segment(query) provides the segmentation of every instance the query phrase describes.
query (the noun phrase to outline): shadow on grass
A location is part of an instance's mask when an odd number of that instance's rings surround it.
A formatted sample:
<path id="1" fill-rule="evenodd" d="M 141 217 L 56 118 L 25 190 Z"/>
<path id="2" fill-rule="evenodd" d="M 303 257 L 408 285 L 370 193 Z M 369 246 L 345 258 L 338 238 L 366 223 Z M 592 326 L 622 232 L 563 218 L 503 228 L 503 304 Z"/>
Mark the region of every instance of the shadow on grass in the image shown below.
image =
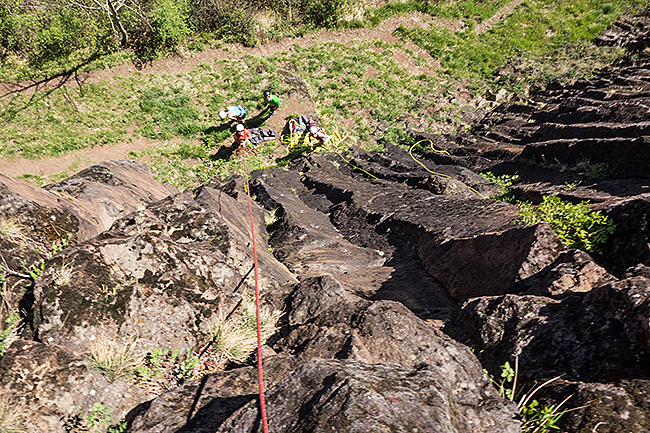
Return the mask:
<path id="1" fill-rule="evenodd" d="M 100 58 L 106 54 L 98 52 L 90 55 L 84 61 L 72 68 L 65 71 L 43 79 L 35 81 L 30 81 L 18 82 L 11 84 L 7 83 L 3 83 L 4 91 L 0 95 L 0 99 L 14 97 L 13 101 L 26 93 L 31 95 L 30 99 L 25 99 L 19 104 L 9 103 L 6 109 L 0 111 L 0 117 L 7 120 L 15 116 L 20 112 L 40 102 L 46 98 L 56 90 L 61 90 L 65 92 L 66 100 L 76 109 L 72 100 L 67 94 L 66 87 L 74 81 L 77 85 L 81 96 L 84 97 L 84 87 L 85 81 L 88 77 L 88 74 L 80 74 L 80 70 L 94 61 Z M 43 93 L 38 92 L 43 90 L 47 90 Z"/>
<path id="2" fill-rule="evenodd" d="M 245 126 L 250 129 L 251 128 L 261 127 L 271 116 L 272 118 L 272 113 L 267 110 L 269 109 L 265 109 L 259 113 L 255 116 L 245 122 Z"/>

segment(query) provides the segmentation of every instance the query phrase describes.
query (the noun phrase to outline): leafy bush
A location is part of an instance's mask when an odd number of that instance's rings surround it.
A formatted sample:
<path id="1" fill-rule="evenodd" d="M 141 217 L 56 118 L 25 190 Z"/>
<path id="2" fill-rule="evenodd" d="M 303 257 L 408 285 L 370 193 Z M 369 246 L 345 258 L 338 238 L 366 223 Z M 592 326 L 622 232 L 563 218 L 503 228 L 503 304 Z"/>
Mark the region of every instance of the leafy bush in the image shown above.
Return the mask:
<path id="1" fill-rule="evenodd" d="M 161 0 L 156 3 L 151 12 L 152 38 L 153 46 L 156 51 L 174 51 L 186 37 L 190 34 L 190 30 L 188 26 L 188 6 L 185 1 Z"/>
<path id="2" fill-rule="evenodd" d="M 201 31 L 213 32 L 216 38 L 222 38 L 227 42 L 241 43 L 247 46 L 253 46 L 257 45 L 257 40 L 255 32 L 255 23 L 254 16 L 258 7 L 253 0 L 244 0 L 240 1 L 230 0 L 206 0 L 195 5 L 191 12 L 190 19 L 196 30 Z"/>
<path id="3" fill-rule="evenodd" d="M 408 148 L 412 146 L 415 142 L 415 138 L 410 134 L 403 128 L 397 127 L 389 127 L 385 132 L 382 138 L 381 137 L 382 142 L 389 143 L 395 145 L 402 146 Z"/>
<path id="4" fill-rule="evenodd" d="M 564 201 L 556 196 L 546 196 L 538 207 L 528 202 L 518 202 L 523 224 L 534 224 L 544 221 L 548 223 L 567 246 L 580 249 L 590 253 L 601 253 L 601 247 L 615 230 L 615 226 L 609 217 L 588 207 L 586 202 L 575 204 Z"/>
<path id="5" fill-rule="evenodd" d="M 301 3 L 300 8 L 307 20 L 317 27 L 335 28 L 340 22 L 342 20 L 345 8 L 348 4 L 348 0 L 306 0 Z"/>

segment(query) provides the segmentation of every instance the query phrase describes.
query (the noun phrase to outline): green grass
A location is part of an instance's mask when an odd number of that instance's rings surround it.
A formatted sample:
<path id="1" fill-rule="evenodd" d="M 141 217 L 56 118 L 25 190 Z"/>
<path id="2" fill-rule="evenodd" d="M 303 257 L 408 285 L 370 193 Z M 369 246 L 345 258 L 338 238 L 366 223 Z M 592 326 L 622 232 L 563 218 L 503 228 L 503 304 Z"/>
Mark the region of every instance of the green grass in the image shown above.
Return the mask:
<path id="1" fill-rule="evenodd" d="M 610 25 L 622 12 L 643 6 L 642 0 L 604 3 L 592 0 L 527 0 L 517 7 L 510 16 L 491 29 L 478 35 L 472 31 L 472 26 L 463 31 L 453 32 L 447 28 L 433 28 L 429 30 L 400 27 L 395 33 L 402 38 L 411 40 L 439 59 L 447 74 L 455 79 L 466 80 L 470 87 L 478 90 L 494 83 L 497 70 L 510 62 L 521 67 L 530 69 L 527 75 L 529 80 L 549 80 L 560 65 L 568 72 L 573 70 L 576 75 L 587 73 L 601 62 L 609 62 L 621 51 L 587 45 L 582 42 L 591 40 Z M 514 86 L 508 82 L 500 84 Z"/>
<path id="2" fill-rule="evenodd" d="M 427 6 L 419 2 L 391 3 L 366 14 L 366 21 L 370 26 L 388 17 L 415 11 L 425 12 L 446 19 L 463 21 L 465 30 L 454 32 L 446 27 L 434 27 L 430 30 L 399 28 L 395 33 L 404 40 L 396 43 L 374 40 L 346 43 L 318 43 L 306 48 L 296 45 L 287 51 L 266 57 L 243 55 L 237 60 L 219 60 L 201 63 L 184 74 L 136 73 L 99 82 L 44 89 L 31 93 L 13 94 L 0 100 L 0 158 L 48 158 L 99 145 L 108 146 L 145 137 L 152 142 L 150 149 L 131 155 L 151 163 L 158 179 L 180 187 L 188 187 L 215 176 L 222 178 L 242 168 L 241 160 L 213 161 L 212 168 L 201 164 L 233 137 L 230 131 L 219 128 L 218 110 L 229 104 L 245 105 L 252 114 L 262 109 L 261 91 L 268 88 L 285 96 L 290 87 L 280 81 L 277 72 L 283 68 L 305 80 L 318 114 L 328 119 L 349 137 L 343 145 L 354 143 L 376 148 L 374 130 L 381 121 L 393 125 L 380 140 L 408 146 L 408 138 L 403 132 L 405 117 L 419 119 L 427 132 L 437 132 L 441 125 L 459 126 L 459 102 L 453 102 L 457 93 L 465 87 L 480 95 L 491 89 L 504 87 L 510 91 L 528 91 L 553 78 L 569 79 L 588 75 L 598 66 L 610 63 L 623 54 L 620 49 L 595 47 L 588 42 L 622 13 L 641 4 L 640 0 L 603 3 L 590 0 L 526 0 L 510 17 L 478 36 L 471 30 L 508 2 L 501 0 L 497 2 L 449 1 L 432 2 Z M 405 54 L 416 65 L 425 66 L 429 62 L 404 45 L 411 40 L 440 61 L 445 70 L 437 75 L 410 75 L 405 64 L 395 59 Z M 0 71 L 0 78 L 10 81 L 39 77 L 41 73 L 58 71 L 55 67 L 35 72 L 9 57 Z M 128 53 L 97 58 L 71 57 L 68 68 L 88 69 L 112 65 L 129 58 Z M 260 150 L 248 168 L 268 167 L 287 160 L 277 159 L 282 150 L 276 141 L 276 148 Z M 26 172 L 23 177 L 42 184 L 66 175 L 68 170 L 44 179 Z M 494 73 L 508 63 L 517 73 L 500 76 Z"/>

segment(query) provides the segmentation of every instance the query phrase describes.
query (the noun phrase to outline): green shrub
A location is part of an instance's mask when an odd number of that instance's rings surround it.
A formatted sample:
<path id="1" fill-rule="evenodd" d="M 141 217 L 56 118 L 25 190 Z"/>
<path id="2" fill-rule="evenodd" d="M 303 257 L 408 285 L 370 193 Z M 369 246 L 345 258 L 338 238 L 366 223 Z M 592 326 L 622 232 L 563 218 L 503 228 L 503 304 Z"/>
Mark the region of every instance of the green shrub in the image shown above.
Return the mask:
<path id="1" fill-rule="evenodd" d="M 302 2 L 300 7 L 301 11 L 309 22 L 318 27 L 334 28 L 341 22 L 343 15 L 348 4 L 348 0 L 307 0 Z"/>
<path id="2" fill-rule="evenodd" d="M 382 142 L 400 146 L 407 148 L 411 147 L 415 142 L 415 138 L 410 134 L 403 128 L 397 127 L 389 127 L 385 132 L 381 140 Z"/>
<path id="3" fill-rule="evenodd" d="M 544 221 L 550 225 L 558 236 L 568 247 L 577 248 L 590 253 L 602 253 L 601 247 L 615 230 L 615 226 L 609 217 L 588 207 L 586 202 L 575 204 L 564 201 L 556 196 L 545 196 L 541 205 L 535 206 L 528 202 L 518 202 L 523 224 L 534 224 Z"/>
<path id="4" fill-rule="evenodd" d="M 198 4 L 193 7 L 190 15 L 190 19 L 194 28 L 199 31 L 203 31 L 212 32 L 216 38 L 223 38 L 226 42 L 241 43 L 247 46 L 257 46 L 254 15 L 258 8 L 255 4 L 253 0 L 244 0 L 240 1 L 230 0 L 207 0 Z"/>
<path id="5" fill-rule="evenodd" d="M 188 10 L 188 6 L 185 1 L 163 0 L 159 0 L 152 9 L 151 16 L 151 24 L 153 28 L 152 35 L 152 42 L 156 50 L 172 51 L 176 49 L 180 44 L 190 33 L 187 23 Z"/>

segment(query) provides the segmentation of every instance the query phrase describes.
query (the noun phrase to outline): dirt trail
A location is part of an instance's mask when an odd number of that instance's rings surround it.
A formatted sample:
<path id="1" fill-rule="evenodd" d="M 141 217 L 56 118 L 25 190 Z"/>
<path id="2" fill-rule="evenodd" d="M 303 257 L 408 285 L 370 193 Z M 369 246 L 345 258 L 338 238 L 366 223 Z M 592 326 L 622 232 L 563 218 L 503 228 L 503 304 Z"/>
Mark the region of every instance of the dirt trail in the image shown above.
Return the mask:
<path id="1" fill-rule="evenodd" d="M 139 70 L 131 64 L 120 65 L 103 70 L 93 71 L 79 78 L 81 83 L 96 83 L 117 76 L 129 76 L 137 71 L 147 74 L 181 74 L 191 71 L 199 64 L 216 60 L 234 60 L 249 55 L 264 57 L 290 50 L 296 45 L 303 48 L 318 44 L 332 42 L 344 44 L 355 41 L 378 40 L 394 43 L 400 41 L 392 34 L 400 26 L 411 28 L 418 27 L 425 29 L 442 26 L 455 30 L 463 29 L 463 22 L 446 20 L 419 13 L 414 13 L 386 20 L 374 28 L 366 28 L 334 31 L 324 30 L 298 38 L 286 38 L 278 42 L 268 42 L 253 48 L 249 48 L 234 44 L 226 44 L 218 49 L 207 49 L 199 53 L 189 53 L 164 59 L 144 66 Z M 99 162 L 107 160 L 126 159 L 131 151 L 138 151 L 160 144 L 157 141 L 142 138 L 129 142 L 123 142 L 110 146 L 98 146 L 77 151 L 55 158 L 36 160 L 22 158 L 14 159 L 0 158 L 0 173 L 15 177 L 26 173 L 35 175 L 46 176 L 67 171 L 69 175 Z M 411 74 L 434 73 L 439 67 L 439 63 L 424 50 L 410 42 L 406 42 L 405 47 L 428 61 L 426 66 L 416 65 L 412 58 L 403 52 L 396 52 L 395 59 L 408 69 Z M 0 97 L 10 95 L 18 92 L 29 93 L 45 87 L 48 83 L 1 83 Z M 493 25 L 523 0 L 514 0 L 509 4 L 503 7 L 491 18 L 482 23 L 482 31 Z M 78 86 L 74 79 L 64 85 Z"/>

